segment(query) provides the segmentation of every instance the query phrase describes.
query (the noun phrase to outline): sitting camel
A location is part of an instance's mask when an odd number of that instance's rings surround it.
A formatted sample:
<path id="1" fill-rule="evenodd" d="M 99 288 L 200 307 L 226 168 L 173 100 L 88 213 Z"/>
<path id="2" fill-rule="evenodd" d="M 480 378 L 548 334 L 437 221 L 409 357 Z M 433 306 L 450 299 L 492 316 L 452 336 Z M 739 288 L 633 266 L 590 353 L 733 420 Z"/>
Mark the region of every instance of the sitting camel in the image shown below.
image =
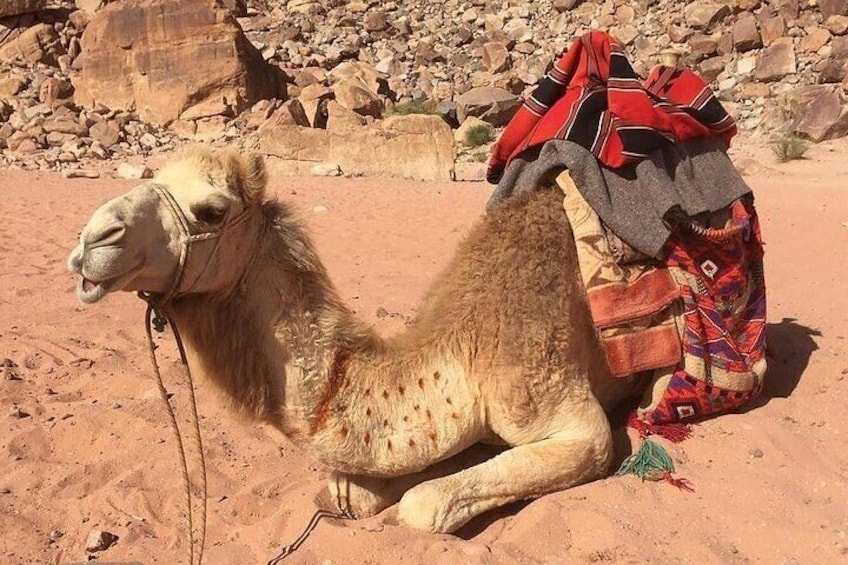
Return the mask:
<path id="1" fill-rule="evenodd" d="M 272 425 L 332 471 L 331 498 L 355 517 L 368 517 L 399 501 L 399 521 L 429 532 L 451 532 L 485 511 L 604 477 L 609 472 L 613 447 L 607 412 L 645 386 L 634 379 L 612 379 L 593 327 L 579 273 L 574 243 L 558 189 L 536 191 L 509 199 L 487 215 L 471 232 L 444 273 L 437 279 L 415 324 L 405 334 L 385 341 L 356 319 L 341 300 L 304 229 L 286 205 L 265 198 L 266 172 L 261 156 L 193 149 L 170 163 L 152 180 L 95 210 L 68 262 L 71 270 L 81 275 L 77 293 L 82 302 L 94 303 L 115 290 L 142 291 L 158 296 L 163 310 L 178 324 L 187 345 L 190 365 L 223 393 L 236 411 Z M 509 447 L 489 460 L 436 479 L 424 470 L 480 441 Z M 339 493 L 340 478 L 348 487 Z"/>

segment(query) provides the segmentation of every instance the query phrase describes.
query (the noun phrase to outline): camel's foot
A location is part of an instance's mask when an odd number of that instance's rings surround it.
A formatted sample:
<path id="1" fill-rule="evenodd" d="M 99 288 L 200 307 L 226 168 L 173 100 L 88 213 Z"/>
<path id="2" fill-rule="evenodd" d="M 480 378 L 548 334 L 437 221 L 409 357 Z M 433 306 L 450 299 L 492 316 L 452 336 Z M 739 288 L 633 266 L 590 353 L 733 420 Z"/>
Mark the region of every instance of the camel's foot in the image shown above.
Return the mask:
<path id="1" fill-rule="evenodd" d="M 377 514 L 398 501 L 402 493 L 392 488 L 392 479 L 380 479 L 365 477 L 352 477 L 341 473 L 333 472 L 330 477 L 327 488 L 321 492 L 315 501 L 317 506 L 321 509 L 333 512 L 339 512 L 356 519 L 368 518 Z"/>
<path id="2" fill-rule="evenodd" d="M 401 499 L 398 511 L 398 519 L 407 526 L 434 533 L 451 533 L 484 512 L 512 502 L 533 498 L 603 477 L 607 474 L 612 455 L 612 440 L 608 420 L 598 402 L 592 399 L 581 407 L 571 407 L 558 431 L 534 443 L 514 447 L 487 461 L 449 476 L 425 482 L 409 490 Z"/>

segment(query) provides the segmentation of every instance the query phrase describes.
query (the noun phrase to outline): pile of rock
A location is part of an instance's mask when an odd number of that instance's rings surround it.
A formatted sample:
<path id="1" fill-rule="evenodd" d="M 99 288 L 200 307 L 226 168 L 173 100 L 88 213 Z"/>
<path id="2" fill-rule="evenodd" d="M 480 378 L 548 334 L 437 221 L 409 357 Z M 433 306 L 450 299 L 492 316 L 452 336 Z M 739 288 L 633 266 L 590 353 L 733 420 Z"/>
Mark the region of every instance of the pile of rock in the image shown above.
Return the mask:
<path id="1" fill-rule="evenodd" d="M 114 156 L 143 155 L 175 148 L 177 137 L 138 119 L 134 113 L 97 104 L 87 109 L 81 108 L 76 100 L 77 90 L 74 77 L 78 76 L 82 59 L 80 38 L 89 21 L 88 15 L 65 4 L 47 9 L 45 0 L 18 0 L 1 5 L 0 14 L 7 16 L 0 20 L 0 38 L 5 38 L 0 49 L 0 165 L 14 164 L 28 168 L 50 169 L 59 168 L 88 160 L 102 160 Z"/>
<path id="2" fill-rule="evenodd" d="M 574 37 L 591 29 L 606 29 L 623 43 L 637 71 L 644 75 L 670 49 L 709 81 L 745 131 L 796 133 L 817 141 L 848 134 L 848 62 L 848 0 L 731 0 L 681 5 L 670 0 L 607 0 L 603 2 L 500 0 L 388 0 L 196 0 L 74 0 L 6 0 L 0 8 L 0 148 L 5 163 L 53 167 L 79 160 L 170 149 L 185 140 L 238 141 L 276 156 L 288 171 L 316 170 L 436 178 L 452 175 L 451 130 L 472 118 L 497 128 L 505 124 L 545 73 L 552 60 Z M 468 159 L 483 160 L 489 146 L 463 152 Z"/>

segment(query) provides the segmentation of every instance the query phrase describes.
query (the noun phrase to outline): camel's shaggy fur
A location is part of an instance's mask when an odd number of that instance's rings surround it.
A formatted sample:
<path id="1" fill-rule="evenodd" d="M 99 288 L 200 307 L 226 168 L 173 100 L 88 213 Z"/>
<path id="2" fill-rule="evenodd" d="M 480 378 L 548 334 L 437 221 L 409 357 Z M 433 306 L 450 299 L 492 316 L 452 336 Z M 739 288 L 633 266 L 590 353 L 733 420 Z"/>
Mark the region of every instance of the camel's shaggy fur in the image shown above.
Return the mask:
<path id="1" fill-rule="evenodd" d="M 224 234 L 216 245 L 201 243 L 192 252 L 186 280 L 194 281 L 191 292 L 183 292 L 167 307 L 185 335 L 191 363 L 230 399 L 236 411 L 273 425 L 335 472 L 331 490 L 341 477 L 350 480 L 345 503 L 357 516 L 371 515 L 400 500 L 399 518 L 408 525 L 431 531 L 452 532 L 477 514 L 512 501 L 534 497 L 606 475 L 613 450 L 606 412 L 636 390 L 640 383 L 610 377 L 594 330 L 580 281 L 573 239 L 557 190 L 543 190 L 511 199 L 490 213 L 462 243 L 453 261 L 433 286 L 417 321 L 406 334 L 382 341 L 343 305 L 302 226 L 285 205 L 264 200 L 265 174 L 261 159 L 199 150 L 173 161 L 153 182 L 166 187 L 192 221 L 192 231 L 219 229 L 240 213 L 252 214 L 250 220 Z M 80 297 L 91 302 L 117 289 L 165 292 L 179 256 L 176 227 L 148 186 L 142 186 L 96 211 L 69 263 L 83 278 Z M 479 442 L 495 442 L 511 447 L 490 460 L 441 478 L 429 479 L 425 469 Z M 217 218 L 223 207 L 220 225 L 203 218 Z"/>

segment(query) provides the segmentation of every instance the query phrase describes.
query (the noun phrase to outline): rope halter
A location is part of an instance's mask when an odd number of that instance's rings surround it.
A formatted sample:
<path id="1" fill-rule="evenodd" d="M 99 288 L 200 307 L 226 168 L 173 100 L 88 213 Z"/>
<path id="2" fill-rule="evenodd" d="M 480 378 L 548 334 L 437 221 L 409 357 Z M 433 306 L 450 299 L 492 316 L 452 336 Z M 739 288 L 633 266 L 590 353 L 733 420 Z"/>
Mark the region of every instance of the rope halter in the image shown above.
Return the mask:
<path id="1" fill-rule="evenodd" d="M 255 209 L 246 208 L 230 221 L 211 231 L 196 233 L 192 232 L 188 218 L 171 193 L 163 185 L 153 183 L 150 187 L 174 219 L 180 234 L 180 254 L 176 271 L 168 290 L 160 296 L 155 296 L 149 293 L 145 293 L 141 296 L 149 302 L 153 300 L 160 308 L 178 296 L 190 293 L 196 286 L 206 272 L 213 258 L 216 254 L 223 236 L 252 217 L 255 213 Z M 215 245 L 202 268 L 195 277 L 191 284 L 184 288 L 184 280 L 192 255 L 192 251 L 195 244 L 214 241 Z M 258 251 L 258 243 L 253 255 Z"/>

